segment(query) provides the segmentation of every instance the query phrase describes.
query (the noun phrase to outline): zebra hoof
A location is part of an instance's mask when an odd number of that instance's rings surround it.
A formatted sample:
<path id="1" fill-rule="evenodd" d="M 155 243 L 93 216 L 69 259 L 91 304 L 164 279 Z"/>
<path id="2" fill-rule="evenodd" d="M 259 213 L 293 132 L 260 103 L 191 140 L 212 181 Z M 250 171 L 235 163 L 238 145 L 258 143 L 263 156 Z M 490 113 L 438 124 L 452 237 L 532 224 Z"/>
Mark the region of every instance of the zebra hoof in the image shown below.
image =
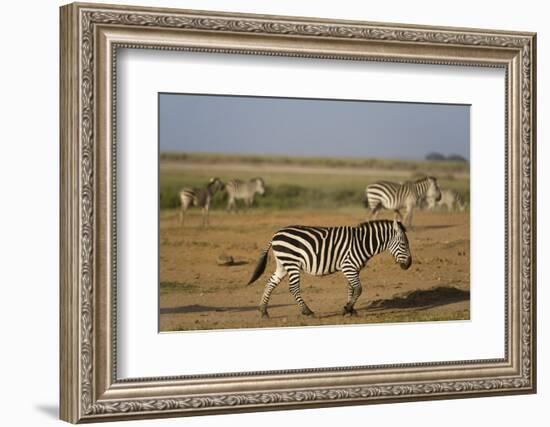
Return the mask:
<path id="1" fill-rule="evenodd" d="M 313 316 L 314 314 L 314 312 L 309 309 L 309 306 L 308 308 L 307 306 L 302 309 L 302 314 L 306 316 Z"/>
<path id="2" fill-rule="evenodd" d="M 260 315 L 262 319 L 268 319 L 269 317 L 269 315 L 266 307 L 260 307 L 259 312 L 260 310 Z"/>
<path id="3" fill-rule="evenodd" d="M 358 316 L 358 312 L 352 307 L 344 306 L 343 310 L 342 311 L 342 315 L 345 316 L 349 314 L 351 316 Z"/>

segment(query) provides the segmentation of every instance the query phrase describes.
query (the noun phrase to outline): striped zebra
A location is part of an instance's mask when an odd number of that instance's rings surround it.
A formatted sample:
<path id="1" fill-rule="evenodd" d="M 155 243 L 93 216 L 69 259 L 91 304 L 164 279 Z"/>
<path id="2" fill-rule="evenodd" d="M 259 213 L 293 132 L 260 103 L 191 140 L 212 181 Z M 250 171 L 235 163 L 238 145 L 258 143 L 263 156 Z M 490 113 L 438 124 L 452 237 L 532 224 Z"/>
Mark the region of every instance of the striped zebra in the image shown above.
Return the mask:
<path id="1" fill-rule="evenodd" d="M 237 179 L 232 180 L 227 183 L 225 188 L 228 195 L 228 200 L 227 209 L 228 211 L 236 209 L 236 199 L 243 199 L 247 207 L 249 207 L 253 204 L 256 193 L 263 195 L 265 194 L 265 184 L 263 179 L 259 177 L 256 178 L 253 178 L 248 181 L 244 181 Z"/>
<path id="2" fill-rule="evenodd" d="M 408 269 L 412 261 L 409 244 L 404 226 L 396 220 L 378 220 L 362 223 L 356 226 L 325 227 L 305 226 L 289 226 L 277 231 L 262 254 L 248 285 L 254 282 L 262 275 L 266 268 L 268 253 L 271 247 L 276 260 L 276 269 L 266 284 L 259 307 L 262 317 L 268 317 L 267 307 L 272 292 L 287 274 L 289 278 L 289 289 L 301 309 L 303 315 L 312 315 L 313 313 L 302 298 L 300 291 L 300 271 L 317 276 L 325 276 L 341 270 L 347 280 L 348 288 L 347 302 L 341 314 L 357 315 L 354 306 L 362 291 L 359 275 L 360 271 L 374 255 L 387 251 L 391 253 L 396 261 L 404 269 Z"/>
<path id="3" fill-rule="evenodd" d="M 412 213 L 415 206 L 425 199 L 439 201 L 441 197 L 440 189 L 436 178 L 429 176 L 413 182 L 409 181 L 402 184 L 386 181 L 381 181 L 368 185 L 365 192 L 365 205 L 371 209 L 371 219 L 376 218 L 380 210 L 383 208 L 395 211 L 395 218 L 402 220 L 400 209 L 406 208 L 405 223 L 409 227 L 412 222 Z"/>
<path id="4" fill-rule="evenodd" d="M 208 226 L 209 220 L 208 221 L 209 210 L 212 199 L 216 192 L 225 188 L 223 183 L 219 178 L 215 177 L 210 179 L 210 180 L 205 188 L 198 188 L 184 187 L 179 193 L 181 205 L 180 216 L 180 226 L 183 227 L 184 221 L 184 216 L 188 208 L 194 206 L 202 208 L 203 218 L 203 227 Z"/>
<path id="5" fill-rule="evenodd" d="M 441 191 L 441 199 L 437 202 L 433 199 L 427 199 L 427 208 L 430 210 L 434 210 L 437 208 L 441 208 L 446 207 L 448 211 L 452 211 L 457 210 L 463 213 L 467 207 L 463 198 L 457 191 L 449 189 L 445 189 Z"/>

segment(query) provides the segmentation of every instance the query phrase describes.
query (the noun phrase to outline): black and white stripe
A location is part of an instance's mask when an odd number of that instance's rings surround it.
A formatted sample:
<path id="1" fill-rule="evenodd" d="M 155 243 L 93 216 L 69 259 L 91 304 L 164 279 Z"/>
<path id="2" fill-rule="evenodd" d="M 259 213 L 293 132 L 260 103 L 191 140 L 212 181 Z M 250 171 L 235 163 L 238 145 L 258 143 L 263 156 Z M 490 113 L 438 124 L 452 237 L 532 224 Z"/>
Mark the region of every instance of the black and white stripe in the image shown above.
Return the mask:
<path id="1" fill-rule="evenodd" d="M 386 251 L 390 252 L 403 269 L 408 269 L 412 261 L 408 240 L 403 225 L 395 220 L 379 220 L 362 223 L 354 227 L 348 226 L 332 227 L 298 226 L 286 227 L 276 232 L 268 246 L 264 251 L 248 284 L 257 280 L 265 271 L 269 249 L 271 248 L 276 260 L 276 269 L 266 284 L 261 300 L 260 309 L 262 317 L 267 316 L 267 306 L 272 292 L 288 273 L 289 279 L 289 289 L 305 316 L 313 314 L 303 299 L 300 292 L 300 270 L 319 277 L 342 271 L 348 282 L 348 295 L 342 314 L 355 314 L 354 305 L 362 292 L 359 276 L 360 271 L 374 255 Z"/>
<path id="2" fill-rule="evenodd" d="M 227 210 L 236 209 L 236 200 L 244 200 L 246 206 L 249 207 L 254 203 L 255 194 L 265 195 L 265 184 L 263 179 L 259 177 L 256 178 L 253 178 L 248 181 L 244 181 L 237 179 L 229 181 L 226 185 L 226 189 L 228 196 Z"/>
<path id="3" fill-rule="evenodd" d="M 203 217 L 203 226 L 206 227 L 209 222 L 208 218 L 210 205 L 213 197 L 216 192 L 224 188 L 223 182 L 219 178 L 215 177 L 210 179 L 210 180 L 205 188 L 184 187 L 179 193 L 181 205 L 180 214 L 180 225 L 183 226 L 185 212 L 192 206 L 200 207 L 202 209 Z"/>
<path id="4" fill-rule="evenodd" d="M 405 224 L 410 226 L 412 222 L 412 213 L 415 206 L 420 204 L 420 201 L 434 199 L 432 200 L 439 201 L 441 197 L 440 189 L 436 178 L 429 176 L 413 182 L 409 181 L 402 184 L 388 181 L 381 181 L 368 185 L 365 192 L 365 205 L 371 209 L 371 218 L 375 219 L 382 208 L 394 211 L 398 219 L 402 219 L 400 209 L 406 208 Z"/>

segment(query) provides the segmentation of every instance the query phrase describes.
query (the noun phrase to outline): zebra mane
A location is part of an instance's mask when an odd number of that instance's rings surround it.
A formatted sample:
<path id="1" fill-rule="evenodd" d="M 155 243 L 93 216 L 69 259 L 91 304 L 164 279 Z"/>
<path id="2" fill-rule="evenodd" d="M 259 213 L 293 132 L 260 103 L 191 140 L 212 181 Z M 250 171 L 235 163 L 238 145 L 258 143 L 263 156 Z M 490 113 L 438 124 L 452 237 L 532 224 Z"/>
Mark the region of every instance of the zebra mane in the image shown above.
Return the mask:
<path id="1" fill-rule="evenodd" d="M 379 220 L 374 220 L 362 222 L 358 224 L 358 227 L 368 226 L 368 225 L 373 223 L 390 225 L 388 226 L 393 227 L 393 220 L 381 219 Z M 403 232 L 407 232 L 405 226 L 400 222 L 402 221 L 397 221 L 397 223 Z"/>
<path id="2" fill-rule="evenodd" d="M 429 176 L 425 176 L 423 177 L 418 179 L 413 182 L 416 183 L 420 183 L 426 181 L 430 179 L 434 179 L 434 177 Z"/>

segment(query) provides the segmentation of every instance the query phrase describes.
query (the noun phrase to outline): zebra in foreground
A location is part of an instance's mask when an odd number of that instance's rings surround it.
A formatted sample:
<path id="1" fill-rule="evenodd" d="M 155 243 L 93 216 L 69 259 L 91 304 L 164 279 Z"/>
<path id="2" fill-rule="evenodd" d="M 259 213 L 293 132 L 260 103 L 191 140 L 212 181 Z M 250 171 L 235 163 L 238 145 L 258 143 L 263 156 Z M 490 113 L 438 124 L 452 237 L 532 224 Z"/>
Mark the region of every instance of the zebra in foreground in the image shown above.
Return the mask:
<path id="1" fill-rule="evenodd" d="M 179 193 L 181 205 L 180 216 L 180 224 L 183 228 L 184 220 L 184 216 L 188 208 L 194 206 L 202 208 L 203 218 L 203 227 L 208 226 L 209 222 L 208 218 L 210 205 L 213 197 L 217 191 L 222 190 L 224 186 L 223 182 L 219 178 L 215 177 L 210 179 L 210 180 L 205 188 L 198 188 L 184 187 Z"/>
<path id="2" fill-rule="evenodd" d="M 228 199 L 227 210 L 229 211 L 236 208 L 236 199 L 243 199 L 247 207 L 249 207 L 253 204 L 256 193 L 263 195 L 265 194 L 265 184 L 263 179 L 259 177 L 256 178 L 253 178 L 248 181 L 244 181 L 237 179 L 232 180 L 227 183 L 225 188 L 228 195 Z"/>
<path id="3" fill-rule="evenodd" d="M 363 291 L 359 276 L 360 271 L 374 255 L 387 251 L 391 253 L 398 264 L 404 269 L 408 269 L 412 262 L 408 239 L 403 225 L 396 220 L 378 220 L 362 223 L 354 227 L 348 226 L 333 227 L 295 226 L 286 227 L 276 232 L 260 258 L 248 285 L 252 284 L 262 275 L 266 268 L 268 253 L 271 247 L 276 260 L 276 269 L 265 286 L 259 308 L 262 317 L 268 317 L 267 307 L 272 292 L 288 273 L 289 279 L 289 289 L 301 309 L 303 315 L 313 315 L 312 311 L 307 305 L 300 294 L 300 270 L 319 277 L 342 271 L 348 282 L 348 296 L 342 314 L 357 315 L 354 305 Z"/>
<path id="4" fill-rule="evenodd" d="M 420 204 L 424 200 L 428 200 L 432 199 L 438 202 L 441 198 L 441 193 L 436 177 L 429 176 L 413 182 L 409 181 L 402 184 L 386 181 L 381 181 L 368 185 L 365 192 L 365 205 L 371 209 L 371 218 L 373 219 L 377 217 L 379 211 L 383 208 L 395 211 L 395 218 L 402 220 L 400 209 L 406 208 L 405 223 L 409 227 L 412 222 L 412 213 L 415 206 Z"/>
<path id="5" fill-rule="evenodd" d="M 441 190 L 441 199 L 437 202 L 432 199 L 427 199 L 427 209 L 432 210 L 439 208 L 446 207 L 448 211 L 452 211 L 457 210 L 463 213 L 467 207 L 463 198 L 457 191 L 449 189 Z"/>

